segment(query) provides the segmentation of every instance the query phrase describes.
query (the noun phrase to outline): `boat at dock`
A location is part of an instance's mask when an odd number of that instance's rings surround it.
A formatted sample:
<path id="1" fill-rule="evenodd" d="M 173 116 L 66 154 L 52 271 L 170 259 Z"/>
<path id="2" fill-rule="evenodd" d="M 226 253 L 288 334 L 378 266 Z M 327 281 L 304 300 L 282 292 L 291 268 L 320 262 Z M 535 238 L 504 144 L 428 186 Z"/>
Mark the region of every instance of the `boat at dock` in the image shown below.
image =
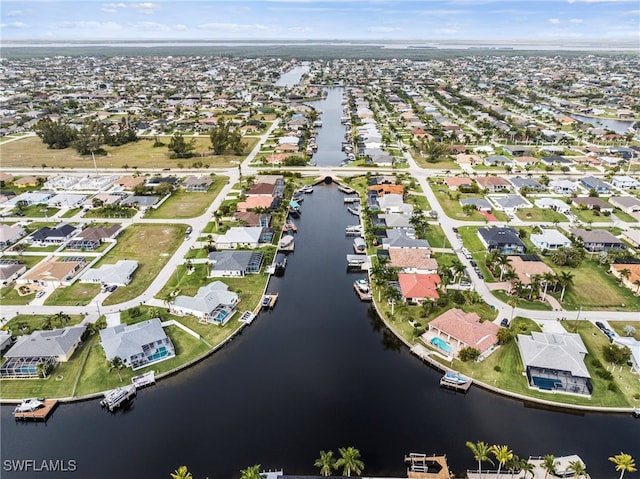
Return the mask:
<path id="1" fill-rule="evenodd" d="M 132 384 L 133 385 L 119 387 L 104 393 L 104 398 L 100 402 L 100 406 L 107 408 L 111 413 L 132 399 L 136 396 L 136 386 Z"/>
<path id="2" fill-rule="evenodd" d="M 132 384 L 138 389 L 145 387 L 149 385 L 155 384 L 155 371 L 148 371 L 146 373 L 132 377 Z"/>
<path id="3" fill-rule="evenodd" d="M 361 236 L 363 233 L 364 227 L 360 224 L 356 225 L 351 225 L 346 227 L 345 230 L 345 234 L 348 235 L 352 235 Z"/>
<path id="4" fill-rule="evenodd" d="M 278 298 L 278 294 L 267 294 L 263 296 L 262 304 L 262 308 L 270 309 L 274 307 Z"/>
<path id="5" fill-rule="evenodd" d="M 280 250 L 289 251 L 293 251 L 295 245 L 294 241 L 294 237 L 291 235 L 287 234 L 287 235 L 282 236 L 281 240 L 280 238 L 278 249 Z"/>
<path id="6" fill-rule="evenodd" d="M 466 393 L 472 385 L 471 379 L 464 376 L 454 371 L 447 371 L 444 375 L 440 380 L 440 386 L 444 388 L 451 389 L 457 391 Z"/>
<path id="7" fill-rule="evenodd" d="M 255 315 L 253 312 L 249 311 L 245 311 L 241 316 L 239 319 L 239 321 L 245 324 L 250 325 L 253 321 L 255 319 Z"/>
<path id="8" fill-rule="evenodd" d="M 455 372 L 446 372 L 442 378 L 441 380 L 448 383 L 459 385 L 467 383 L 469 379 Z"/>
<path id="9" fill-rule="evenodd" d="M 356 190 L 355 190 L 350 187 L 344 185 L 338 184 L 337 186 L 338 190 L 346 194 L 355 194 L 356 192 Z"/>
<path id="10" fill-rule="evenodd" d="M 363 238 L 359 237 L 355 237 L 353 241 L 353 248 L 355 253 L 358 254 L 365 254 L 366 252 L 366 243 Z"/>
<path id="11" fill-rule="evenodd" d="M 293 233 L 297 232 L 297 228 L 295 224 L 291 222 L 287 221 L 283 226 L 284 231 L 291 233 Z"/>
<path id="12" fill-rule="evenodd" d="M 307 194 L 313 193 L 313 186 L 309 185 L 305 185 L 298 190 L 301 192 Z"/>
<path id="13" fill-rule="evenodd" d="M 350 213 L 354 215 L 359 216 L 361 212 L 361 209 L 359 205 L 354 205 L 356 206 L 348 207 L 347 209 Z"/>
<path id="14" fill-rule="evenodd" d="M 59 402 L 55 399 L 47 400 L 40 398 L 30 398 L 28 399 L 24 399 L 21 403 L 17 405 L 12 413 L 16 420 L 23 420 L 46 421 L 49 417 Z"/>
<path id="15" fill-rule="evenodd" d="M 44 399 L 28 398 L 30 399 L 24 399 L 21 403 L 16 406 L 14 410 L 14 414 L 28 412 L 32 412 L 45 406 Z"/>
<path id="16" fill-rule="evenodd" d="M 429 456 L 425 454 L 417 453 L 411 453 L 407 456 L 405 456 L 405 462 L 408 466 L 407 475 L 408 479 L 450 479 L 452 476 L 445 455 L 439 456 L 433 455 Z"/>
<path id="17" fill-rule="evenodd" d="M 285 270 L 287 262 L 287 257 L 285 254 L 281 253 L 277 253 L 274 262 L 274 274 L 279 275 L 283 274 Z"/>
<path id="18" fill-rule="evenodd" d="M 354 289 L 358 295 L 361 301 L 372 301 L 372 292 L 370 288 L 369 283 L 365 278 L 361 278 L 353 282 Z"/>

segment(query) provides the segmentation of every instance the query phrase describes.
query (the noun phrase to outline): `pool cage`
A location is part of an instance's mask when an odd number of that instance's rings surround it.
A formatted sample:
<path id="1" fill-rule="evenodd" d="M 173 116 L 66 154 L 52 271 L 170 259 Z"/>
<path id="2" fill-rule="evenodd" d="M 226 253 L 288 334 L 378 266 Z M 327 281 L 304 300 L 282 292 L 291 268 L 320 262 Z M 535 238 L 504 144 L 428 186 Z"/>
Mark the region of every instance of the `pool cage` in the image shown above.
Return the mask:
<path id="1" fill-rule="evenodd" d="M 15 357 L 13 358 L 8 358 L 6 362 L 0 367 L 0 377 L 5 378 L 26 379 L 39 377 L 40 371 L 39 364 L 44 364 L 50 366 L 49 370 L 57 364 L 55 357 Z"/>

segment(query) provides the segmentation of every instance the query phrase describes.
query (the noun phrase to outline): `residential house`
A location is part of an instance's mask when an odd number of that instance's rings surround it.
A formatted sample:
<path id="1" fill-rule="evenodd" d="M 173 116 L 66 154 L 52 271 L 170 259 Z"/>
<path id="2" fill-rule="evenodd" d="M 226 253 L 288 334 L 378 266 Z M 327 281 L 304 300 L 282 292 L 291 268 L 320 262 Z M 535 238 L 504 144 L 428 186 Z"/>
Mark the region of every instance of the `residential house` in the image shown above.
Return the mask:
<path id="1" fill-rule="evenodd" d="M 565 201 L 554 198 L 548 198 L 544 197 L 535 200 L 534 203 L 536 206 L 542 209 L 551 209 L 560 213 L 565 214 L 569 213 L 571 210 L 570 206 Z"/>
<path id="2" fill-rule="evenodd" d="M 569 195 L 573 193 L 578 191 L 579 187 L 572 181 L 564 179 L 557 180 L 551 180 L 549 183 L 549 187 L 554 193 L 564 195 Z"/>
<path id="3" fill-rule="evenodd" d="M 494 155 L 488 156 L 483 160 L 484 165 L 489 166 L 507 166 L 505 165 L 513 166 L 514 162 L 510 159 L 504 156 L 500 155 Z"/>
<path id="4" fill-rule="evenodd" d="M 456 308 L 452 308 L 436 318 L 429 323 L 429 330 L 420 337 L 429 344 L 434 336 L 445 340 L 458 351 L 463 348 L 467 347 L 474 348 L 480 351 L 480 359 L 486 357 L 494 348 L 498 342 L 497 334 L 499 329 L 499 326 L 490 321 L 481 321 L 480 317 L 475 313 L 466 313 L 460 309 Z"/>
<path id="5" fill-rule="evenodd" d="M 612 185 L 620 189 L 636 189 L 640 188 L 640 182 L 634 178 L 624 175 L 618 176 L 613 176 L 611 180 Z"/>
<path id="6" fill-rule="evenodd" d="M 387 237 L 383 239 L 382 244 L 383 249 L 400 248 L 409 248 L 430 251 L 430 246 L 427 240 L 413 238 L 409 236 L 406 230 L 394 229 L 386 231 Z"/>
<path id="7" fill-rule="evenodd" d="M 610 270 L 611 274 L 620 280 L 621 284 L 635 293 L 640 295 L 640 264 L 633 262 L 635 263 L 615 263 L 610 265 Z"/>
<path id="8" fill-rule="evenodd" d="M 32 283 L 44 286 L 65 286 L 71 284 L 76 275 L 86 266 L 86 261 L 84 257 L 69 257 L 65 256 L 60 258 L 56 257 L 49 258 L 39 263 L 16 280 L 17 284 L 23 284 Z"/>
<path id="9" fill-rule="evenodd" d="M 14 225 L 10 225 L 0 224 L 0 249 L 8 246 L 16 242 L 25 234 L 25 229 L 21 226 L 16 224 Z"/>
<path id="10" fill-rule="evenodd" d="M 154 206 L 158 202 L 159 198 L 158 196 L 148 195 L 132 195 L 122 200 L 120 204 L 124 206 L 136 208 L 141 210 L 145 210 Z"/>
<path id="11" fill-rule="evenodd" d="M 393 194 L 401 196 L 404 194 L 404 185 L 400 184 L 380 184 L 369 186 L 368 190 L 370 195 L 377 197 L 382 197 L 388 194 Z"/>
<path id="12" fill-rule="evenodd" d="M 640 246 L 640 230 L 636 229 L 629 229 L 622 232 L 622 238 L 628 242 L 634 247 L 639 248 Z"/>
<path id="13" fill-rule="evenodd" d="M 135 271 L 138 266 L 138 262 L 134 260 L 119 260 L 114 264 L 103 264 L 97 268 L 88 269 L 80 278 L 80 282 L 100 284 L 104 286 L 110 285 L 125 286 L 129 284 Z"/>
<path id="14" fill-rule="evenodd" d="M 272 209 L 274 205 L 275 198 L 269 195 L 250 195 L 252 196 L 247 196 L 245 200 L 238 203 L 237 206 L 237 212 L 245 212 L 258 209 Z"/>
<path id="15" fill-rule="evenodd" d="M 175 357 L 175 348 L 170 338 L 166 335 L 159 318 L 153 318 L 148 320 L 130 325 L 120 324 L 100 330 L 100 341 L 105 353 L 107 361 L 111 361 L 116 357 L 120 358 L 126 367 L 130 367 L 134 370 L 168 359 Z"/>
<path id="16" fill-rule="evenodd" d="M 259 273 L 263 262 L 263 254 L 260 252 L 246 251 L 218 251 L 209 253 L 208 260 L 211 265 L 209 277 L 243 277 L 247 274 L 252 274 Z"/>
<path id="17" fill-rule="evenodd" d="M 228 290 L 228 286 L 220 281 L 215 281 L 199 288 L 194 297 L 181 295 L 176 297 L 170 307 L 171 312 L 180 315 L 192 315 L 200 319 L 200 322 L 224 325 L 232 316 L 239 299 L 237 294 Z"/>
<path id="18" fill-rule="evenodd" d="M 375 215 L 375 223 L 372 216 L 372 221 L 375 227 L 397 229 L 412 230 L 414 229 L 411 223 L 411 216 L 407 214 L 395 213 L 390 213 L 386 214 L 381 214 Z"/>
<path id="19" fill-rule="evenodd" d="M 586 250 L 590 252 L 597 252 L 613 250 L 624 250 L 626 247 L 623 242 L 607 230 L 600 230 L 596 229 L 592 230 L 587 230 L 575 228 L 571 229 L 570 233 L 581 240 Z"/>
<path id="20" fill-rule="evenodd" d="M 11 206 L 24 207 L 39 204 L 46 204 L 47 201 L 55 195 L 55 193 L 48 191 L 33 191 L 31 192 L 26 192 L 9 199 L 6 203 L 7 206 Z"/>
<path id="21" fill-rule="evenodd" d="M 484 198 L 475 198 L 463 198 L 459 200 L 460 205 L 464 207 L 464 206 L 468 204 L 474 206 L 476 210 L 480 211 L 491 212 L 493 208 L 492 204 L 488 200 Z"/>
<path id="22" fill-rule="evenodd" d="M 430 253 L 422 249 L 402 248 L 390 248 L 387 250 L 389 257 L 389 267 L 396 269 L 404 273 L 429 274 L 433 274 L 437 273 L 438 267 L 437 259 L 430 257 Z"/>
<path id="23" fill-rule="evenodd" d="M 115 184 L 122 189 L 127 190 L 133 190 L 137 186 L 145 182 L 145 176 L 122 176 L 116 180 Z"/>
<path id="24" fill-rule="evenodd" d="M 258 214 L 252 211 L 243 211 L 245 212 L 237 211 L 234 216 L 235 220 L 239 222 L 242 226 L 253 227 L 259 226 L 265 228 L 270 227 L 272 217 L 268 214 Z"/>
<path id="25" fill-rule="evenodd" d="M 508 194 L 503 196 L 490 196 L 491 201 L 495 204 L 497 209 L 504 211 L 509 214 L 514 214 L 518 209 L 523 208 L 529 208 L 532 206 L 530 202 L 522 196 L 515 194 Z"/>
<path id="26" fill-rule="evenodd" d="M 603 200 L 597 197 L 577 197 L 572 199 L 572 204 L 578 208 L 583 207 L 581 208 L 595 209 L 602 212 L 613 212 L 613 207 L 609 204 Z"/>
<path id="27" fill-rule="evenodd" d="M 508 260 L 513 270 L 517 276 L 517 280 L 524 285 L 529 285 L 532 281 L 532 277 L 536 276 L 541 276 L 548 273 L 553 273 L 553 270 L 548 266 L 536 255 L 521 255 L 519 256 L 508 256 Z"/>
<path id="28" fill-rule="evenodd" d="M 499 192 L 510 191 L 511 185 L 508 180 L 502 177 L 496 176 L 477 176 L 476 181 L 481 188 L 486 190 L 490 192 Z"/>
<path id="29" fill-rule="evenodd" d="M 386 213 L 400 213 L 411 214 L 413 211 L 413 206 L 404 202 L 402 195 L 396 194 L 388 194 L 377 198 L 377 203 L 380 210 Z"/>
<path id="30" fill-rule="evenodd" d="M 23 273 L 26 271 L 26 265 L 22 262 L 18 260 L 13 259 L 9 259 L 6 257 L 4 258 L 0 258 L 0 283 L 2 286 L 6 286 L 12 283 Z"/>
<path id="31" fill-rule="evenodd" d="M 65 246 L 66 249 L 83 250 L 96 250 L 103 242 L 111 240 L 117 236 L 121 230 L 121 226 L 117 224 L 111 224 L 113 225 L 98 227 L 90 226 L 77 234 L 69 240 Z"/>
<path id="32" fill-rule="evenodd" d="M 587 176 L 580 179 L 580 184 L 584 187 L 589 190 L 593 190 L 600 194 L 606 194 L 610 193 L 611 185 L 599 179 L 592 176 Z"/>
<path id="33" fill-rule="evenodd" d="M 562 247 L 571 247 L 571 240 L 568 238 L 557 229 L 543 229 L 541 234 L 534 233 L 530 235 L 530 239 L 534 246 L 540 250 L 555 250 Z"/>
<path id="34" fill-rule="evenodd" d="M 549 166 L 570 167 L 573 163 L 572 161 L 562 156 L 558 155 L 554 155 L 552 156 L 543 156 L 540 161 L 545 165 Z"/>
<path id="35" fill-rule="evenodd" d="M 39 364 L 42 363 L 53 366 L 59 363 L 68 361 L 81 343 L 86 326 L 82 325 L 52 330 L 40 330 L 18 337 L 14 345 L 3 356 L 7 359 L 0 368 L 0 376 L 7 378 L 34 378 L 39 376 Z"/>
<path id="36" fill-rule="evenodd" d="M 13 185 L 19 188 L 34 187 L 38 186 L 40 183 L 40 179 L 35 176 L 26 176 L 14 180 Z"/>
<path id="37" fill-rule="evenodd" d="M 624 212 L 629 214 L 633 213 L 640 212 L 640 199 L 633 196 L 628 196 L 612 196 L 608 198 L 609 203 L 614 206 L 621 209 Z"/>
<path id="38" fill-rule="evenodd" d="M 481 241 L 488 251 L 498 250 L 503 254 L 523 254 L 526 249 L 525 245 L 519 237 L 517 232 L 513 228 L 505 227 L 486 227 L 478 229 L 478 235 Z"/>
<path id="39" fill-rule="evenodd" d="M 517 190 L 526 190 L 534 192 L 538 192 L 545 191 L 546 187 L 533 178 L 525 177 L 515 177 L 510 179 L 511 182 Z"/>
<path id="40" fill-rule="evenodd" d="M 257 248 L 260 244 L 264 228 L 260 227 L 231 227 L 227 232 L 217 237 L 215 241 L 217 248 L 222 249 L 249 248 Z"/>
<path id="41" fill-rule="evenodd" d="M 471 178 L 462 176 L 449 176 L 444 178 L 444 183 L 450 190 L 455 191 L 459 189 L 466 189 L 471 188 L 473 184 L 473 180 Z"/>
<path id="42" fill-rule="evenodd" d="M 35 246 L 41 246 L 60 245 L 64 243 L 68 240 L 78 231 L 76 227 L 68 224 L 63 223 L 53 228 L 47 226 L 43 227 L 36 231 L 30 236 L 27 238 L 27 242 Z"/>
<path id="43" fill-rule="evenodd" d="M 182 188 L 189 192 L 205 192 L 209 189 L 213 182 L 212 178 L 208 176 L 198 176 L 190 175 L 181 184 Z"/>
<path id="44" fill-rule="evenodd" d="M 530 388 L 548 392 L 590 395 L 593 388 L 589 372 L 583 360 L 588 352 L 578 333 L 548 333 L 535 331 L 528 335 L 518 334 L 517 338 L 519 350 L 524 366 Z"/>
<path id="45" fill-rule="evenodd" d="M 417 304 L 421 304 L 426 300 L 435 300 L 439 298 L 438 290 L 441 280 L 438 274 L 399 273 L 398 274 L 398 281 L 401 293 L 404 301 L 410 303 Z"/>

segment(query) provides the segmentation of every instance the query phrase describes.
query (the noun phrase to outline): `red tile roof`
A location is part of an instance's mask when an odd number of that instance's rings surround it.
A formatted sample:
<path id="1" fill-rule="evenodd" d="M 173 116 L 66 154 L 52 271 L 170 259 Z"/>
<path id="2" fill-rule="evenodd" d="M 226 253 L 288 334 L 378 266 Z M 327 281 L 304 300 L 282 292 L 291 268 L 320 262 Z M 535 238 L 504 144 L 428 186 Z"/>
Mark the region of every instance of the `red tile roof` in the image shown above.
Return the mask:
<path id="1" fill-rule="evenodd" d="M 466 346 L 476 348 L 482 353 L 498 342 L 497 334 L 500 327 L 490 321 L 480 322 L 480 317 L 475 313 L 466 313 L 459 309 L 455 308 L 447 311 L 436 318 L 429 323 L 429 329 L 435 329 L 462 343 Z"/>
<path id="2" fill-rule="evenodd" d="M 398 273 L 398 279 L 403 298 L 408 299 L 414 299 L 421 300 L 426 298 L 431 299 L 438 299 L 439 295 L 437 291 L 437 288 L 441 281 L 439 275 L 435 274 Z"/>

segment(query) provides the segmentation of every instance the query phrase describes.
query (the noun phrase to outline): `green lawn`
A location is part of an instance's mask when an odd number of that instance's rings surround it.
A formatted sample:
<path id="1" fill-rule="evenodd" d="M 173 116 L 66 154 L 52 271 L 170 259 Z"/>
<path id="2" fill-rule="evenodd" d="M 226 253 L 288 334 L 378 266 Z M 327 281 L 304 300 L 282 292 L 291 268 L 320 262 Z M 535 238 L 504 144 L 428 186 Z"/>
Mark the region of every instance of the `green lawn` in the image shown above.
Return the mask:
<path id="1" fill-rule="evenodd" d="M 459 199 L 464 198 L 480 198 L 481 196 L 477 195 L 465 194 L 449 190 L 445 185 L 432 184 L 431 187 L 438 201 L 448 216 L 453 219 L 468 221 L 484 221 L 487 219 L 480 212 L 474 211 L 469 215 L 463 212 L 462 207 L 459 202 Z"/>
<path id="2" fill-rule="evenodd" d="M 128 286 L 119 288 L 104 301 L 105 305 L 115 304 L 133 299 L 145 291 L 171 256 L 183 241 L 186 228 L 186 225 L 160 224 L 136 224 L 127 228 L 120 234 L 117 245 L 95 265 L 97 267 L 104 263 L 114 263 L 121 259 L 138 260 L 138 267 L 134 274 L 131 282 Z"/>
<path id="3" fill-rule="evenodd" d="M 525 299 L 519 299 L 517 307 L 527 309 L 541 311 L 552 311 L 553 309 L 549 303 L 536 300 L 532 301 L 529 301 Z M 507 303 L 512 297 L 502 290 L 493 291 L 493 295 L 497 298 L 505 303 Z"/>
<path id="4" fill-rule="evenodd" d="M 613 213 L 619 220 L 633 224 L 637 224 L 638 221 L 635 218 L 623 211 L 618 208 L 616 208 Z"/>
<path id="5" fill-rule="evenodd" d="M 27 335 L 36 330 L 41 330 L 45 319 L 48 315 L 38 314 L 40 315 L 19 314 L 8 321 L 6 325 L 2 329 L 7 330 L 11 330 L 14 336 L 21 335 Z M 51 325 L 54 328 L 61 328 L 67 326 L 73 326 L 79 324 L 85 317 L 81 315 L 70 315 L 69 321 L 65 324 L 58 320 L 54 320 Z M 55 315 L 50 316 L 55 317 Z"/>
<path id="6" fill-rule="evenodd" d="M 569 220 L 565 216 L 551 209 L 543 209 L 536 207 L 528 208 L 520 209 L 516 212 L 516 216 L 523 221 L 528 221 L 537 223 L 544 222 L 565 222 Z"/>
<path id="7" fill-rule="evenodd" d="M 434 163 L 429 162 L 421 156 L 419 152 L 412 149 L 410 153 L 417 165 L 422 168 L 430 169 L 460 170 L 460 166 L 450 157 L 447 158 Z"/>
<path id="8" fill-rule="evenodd" d="M 83 218 L 131 218 L 137 214 L 138 210 L 133 208 L 122 206 L 123 207 L 118 207 L 116 211 L 114 211 L 108 208 L 93 208 L 84 213 Z"/>
<path id="9" fill-rule="evenodd" d="M 77 306 L 83 306 L 89 304 L 100 291 L 101 286 L 98 284 L 76 282 L 69 286 L 58 288 L 48 296 L 45 302 L 45 305 L 52 306 L 58 305 Z"/>
<path id="10" fill-rule="evenodd" d="M 217 176 L 213 178 L 214 182 L 207 192 L 187 192 L 181 189 L 174 191 L 168 199 L 157 208 L 149 210 L 145 215 L 145 218 L 167 218 L 171 219 L 192 218 L 202 215 L 219 193 L 222 188 L 226 183 L 227 177 Z"/>
<path id="11" fill-rule="evenodd" d="M 580 221 L 584 223 L 601 222 L 611 222 L 611 216 L 606 216 L 597 211 L 592 210 L 588 209 L 581 209 L 573 207 L 572 206 L 571 211 Z"/>
<path id="12" fill-rule="evenodd" d="M 451 245 L 448 239 L 447 239 L 441 226 L 437 224 L 430 224 L 427 230 L 426 234 L 426 238 L 432 248 L 450 248 Z"/>
<path id="13" fill-rule="evenodd" d="M 49 218 L 53 216 L 61 210 L 58 208 L 54 208 L 45 206 L 41 204 L 37 204 L 15 209 L 12 211 L 15 213 L 21 210 L 25 217 L 40 218 Z"/>

